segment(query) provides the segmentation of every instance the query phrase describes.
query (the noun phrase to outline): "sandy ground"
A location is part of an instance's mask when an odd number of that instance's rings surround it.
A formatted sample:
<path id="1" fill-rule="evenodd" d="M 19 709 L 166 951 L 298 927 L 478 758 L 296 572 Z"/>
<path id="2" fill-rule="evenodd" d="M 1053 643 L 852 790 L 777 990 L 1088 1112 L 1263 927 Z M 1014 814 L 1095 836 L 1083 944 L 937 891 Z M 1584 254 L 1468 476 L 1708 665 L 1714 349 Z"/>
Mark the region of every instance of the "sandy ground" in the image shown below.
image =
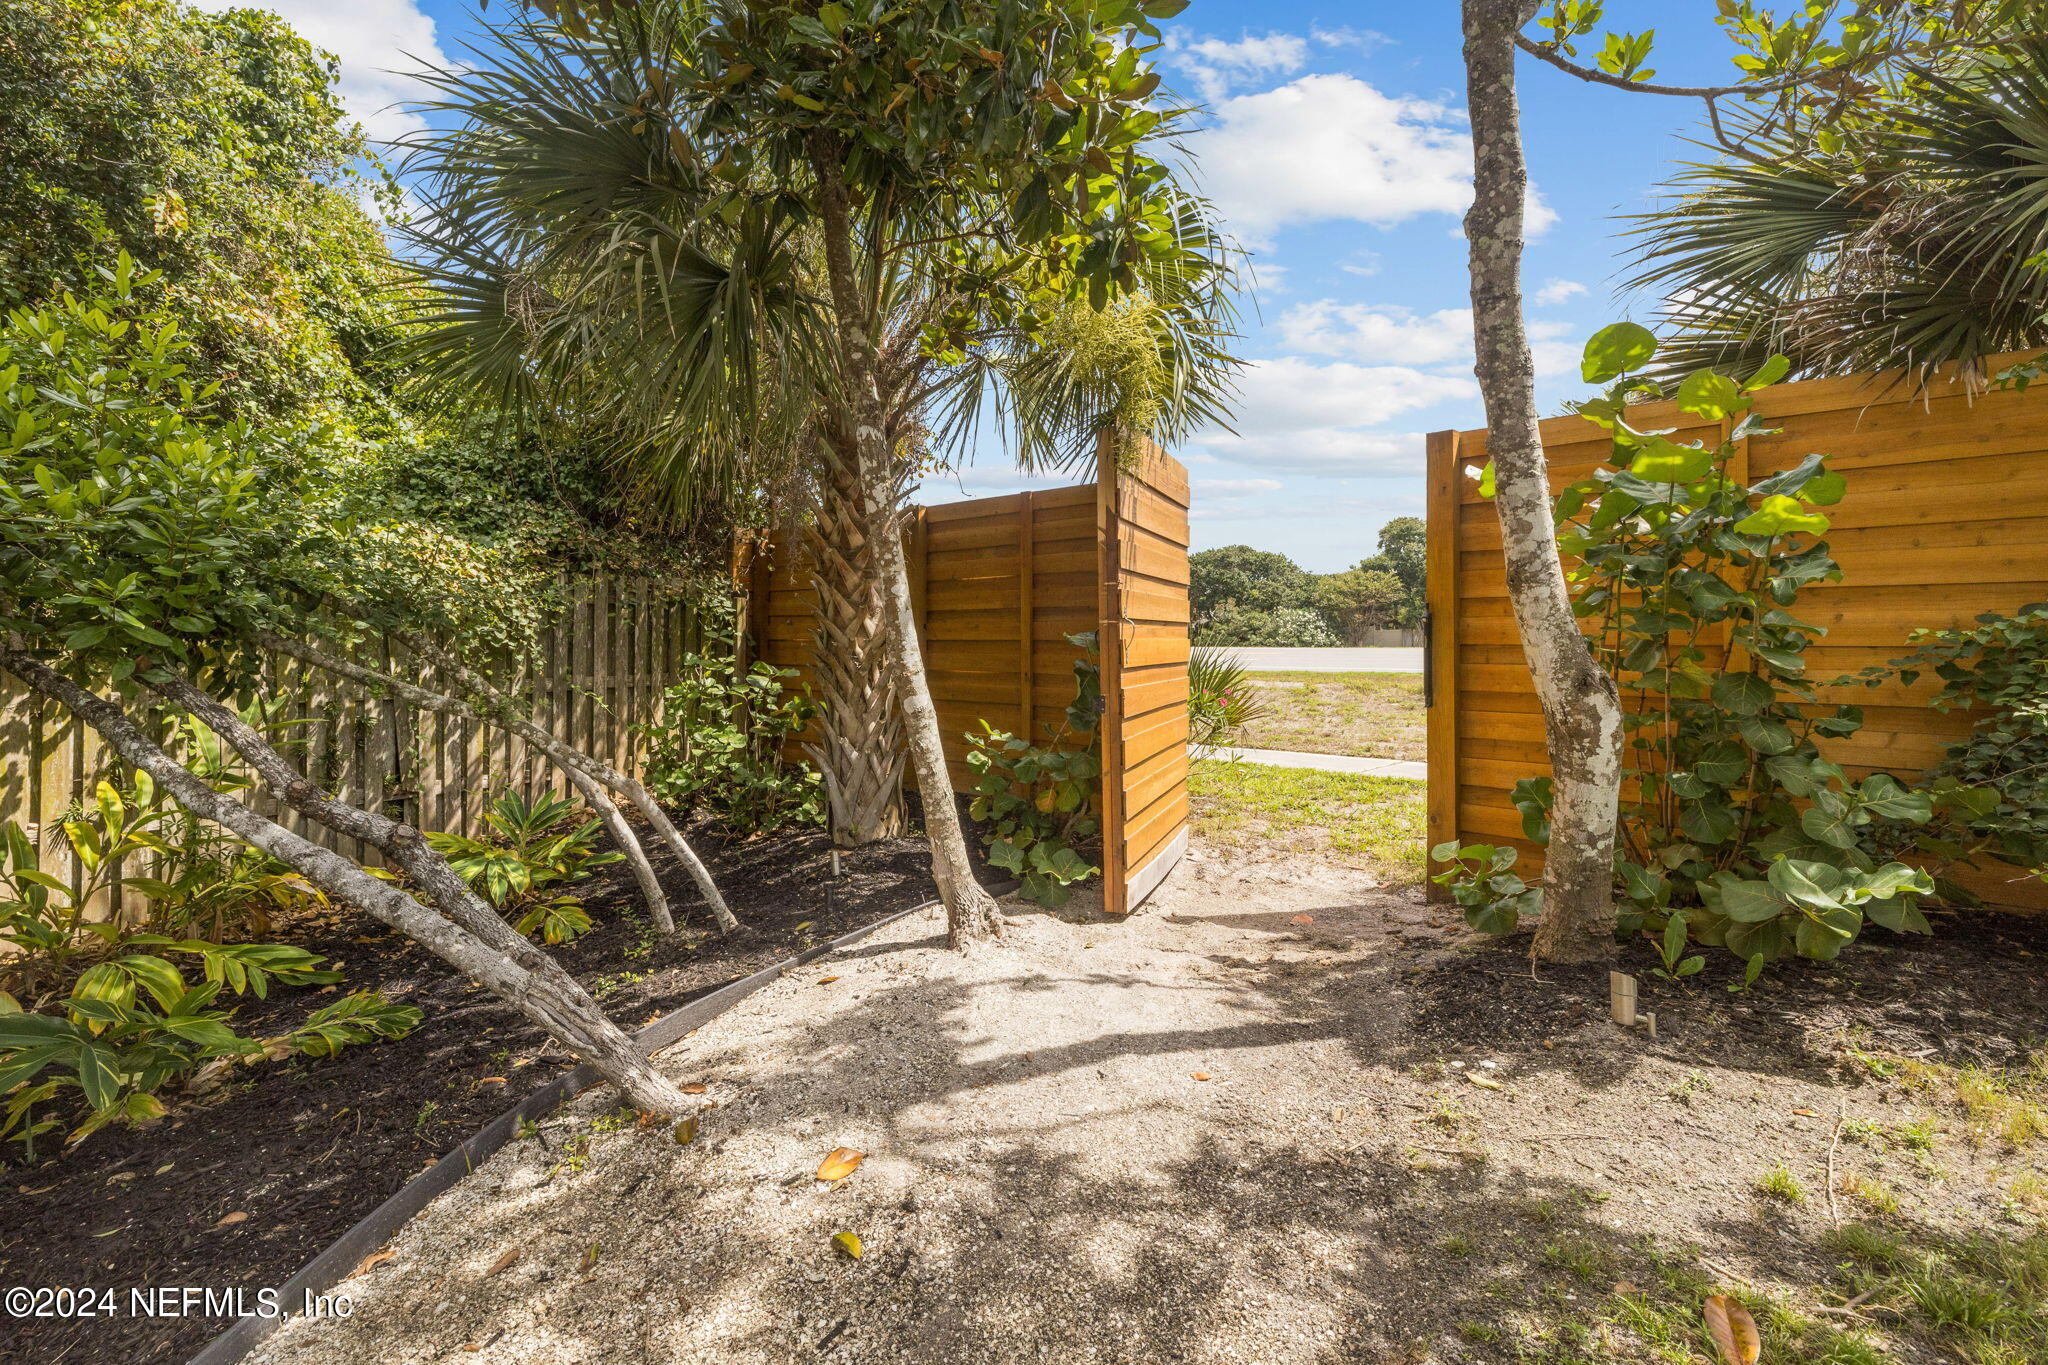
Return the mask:
<path id="1" fill-rule="evenodd" d="M 967 958 L 944 951 L 936 914 L 919 914 L 760 993 L 662 1055 L 664 1068 L 718 1100 L 691 1147 L 636 1128 L 594 1091 L 491 1161 L 394 1239 L 389 1257 L 343 1284 L 354 1316 L 289 1324 L 254 1357 L 278 1365 L 426 1362 L 1014 1362 L 1474 1361 L 1453 1330 L 1461 1314 L 1536 1273 L 1543 1243 L 1567 1236 L 1631 1243 L 1647 1230 L 1703 1240 L 1740 1265 L 1741 1243 L 1778 1214 L 1751 1211 L 1746 1185 L 1771 1160 L 1811 1171 L 1829 1142 L 1838 1094 L 1822 1075 L 1761 1080 L 1736 1065 L 1682 1068 L 1571 999 L 1509 1053 L 1459 1032 L 1461 1002 L 1421 998 L 1430 963 L 1474 953 L 1471 935 L 1411 889 L 1386 891 L 1358 872 L 1219 862 L 1197 854 L 1138 916 L 1110 924 L 1078 901 L 1058 914 L 1016 903 L 1005 943 Z M 867 1154 L 854 1176 L 833 1186 L 812 1178 L 823 1156 L 840 1146 Z M 1549 987 L 1469 974 L 1504 995 Z M 858 1262 L 833 1245 L 842 1231 L 865 1243 Z M 1727 1156 L 1708 1163 L 1682 1156 L 1686 1141 Z M 1849 1113 L 1883 1100 L 1855 1090 Z M 1446 1254 L 1469 1237 L 1485 1254 Z"/>

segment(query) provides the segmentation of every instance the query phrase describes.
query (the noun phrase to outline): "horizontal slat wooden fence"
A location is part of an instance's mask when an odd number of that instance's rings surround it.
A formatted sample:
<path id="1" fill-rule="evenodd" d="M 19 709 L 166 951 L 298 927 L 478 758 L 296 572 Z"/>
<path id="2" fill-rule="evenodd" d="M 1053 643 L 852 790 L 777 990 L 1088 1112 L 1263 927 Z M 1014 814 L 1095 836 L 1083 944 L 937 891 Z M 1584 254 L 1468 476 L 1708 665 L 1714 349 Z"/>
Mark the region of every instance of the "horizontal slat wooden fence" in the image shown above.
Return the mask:
<path id="1" fill-rule="evenodd" d="M 1919 393 L 1885 375 L 1798 381 L 1761 391 L 1755 411 L 1775 430 L 1742 441 L 1732 472 L 1753 482 L 1821 451 L 1849 483 L 1826 538 L 1845 574 L 1841 582 L 1808 586 L 1797 614 L 1829 630 L 1807 653 L 1809 677 L 1821 683 L 1900 656 L 1912 629 L 1965 625 L 1983 611 L 2011 611 L 2048 594 L 2048 391 L 1973 393 L 1947 380 Z M 1541 718 L 1508 603 L 1497 514 L 1466 471 L 1486 460 L 1486 432 L 1433 433 L 1427 446 L 1432 705 L 1428 721 L 1430 839 L 1512 843 L 1534 859 L 1508 795 L 1517 779 L 1549 773 Z M 1970 728 L 1972 717 L 1927 706 L 1937 681 L 1924 677 L 1912 687 L 1819 687 L 1821 701 L 1863 706 L 1866 726 L 1847 740 L 1822 741 L 1823 752 L 1858 776 L 1879 770 L 1908 774 L 1927 769 Z M 1558 417 L 1541 424 L 1553 489 L 1588 475 L 1609 453 L 1608 433 L 1577 417 Z M 1646 428 L 1676 427 L 1672 440 L 1721 439 L 1721 428 L 1657 403 L 1630 410 L 1631 423 Z M 2042 886 L 2001 876 L 1974 879 L 1973 888 L 2000 903 L 2048 908 Z"/>
<path id="2" fill-rule="evenodd" d="M 487 803 L 503 790 L 568 792 L 552 765 L 522 740 L 462 718 L 420 712 L 282 657 L 270 662 L 271 692 L 289 699 L 276 721 L 294 759 L 309 776 L 353 804 L 384 812 L 425 829 L 474 833 Z M 702 648 L 702 623 L 685 603 L 647 580 L 599 580 L 571 588 L 572 606 L 543 635 L 519 682 L 533 703 L 532 717 L 552 733 L 629 770 L 636 769 L 646 745 L 631 727 L 661 719 L 663 691 L 676 680 L 681 654 Z M 65 812 L 90 801 L 96 781 L 115 774 L 95 734 L 0 673 L 0 818 L 21 821 L 38 839 L 45 869 L 80 884 L 60 824 Z M 261 809 L 308 838 L 375 865 L 377 851 L 314 825 L 264 799 Z M 365 651 L 360 661 L 406 678 L 417 671 L 396 646 L 380 645 Z"/>
<path id="3" fill-rule="evenodd" d="M 956 789 L 969 790 L 976 780 L 965 764 L 965 737 L 982 720 L 1042 743 L 1074 695 L 1073 665 L 1082 652 L 1064 637 L 1098 628 L 1098 555 L 1094 484 L 907 509 L 905 546 L 928 674 Z M 802 554 L 777 539 L 750 567 L 750 611 L 759 657 L 795 671 L 808 683 L 815 600 Z"/>
<path id="4" fill-rule="evenodd" d="M 1118 914 L 1143 901 L 1186 852 L 1189 833 L 1189 669 L 1190 651 L 1189 481 L 1184 467 L 1150 443 L 1130 467 L 1119 471 L 1108 451 L 1101 457 L 1102 571 L 1104 692 L 1105 909 Z"/>
<path id="5" fill-rule="evenodd" d="M 1073 667 L 1081 652 L 1066 636 L 1096 630 L 1101 641 L 1105 702 L 1104 840 L 1110 878 L 1104 905 L 1116 912 L 1138 904 L 1185 850 L 1187 821 L 1188 485 L 1184 469 L 1156 447 L 1133 469 L 1102 461 L 1096 483 L 907 510 L 905 544 L 917 621 L 952 779 L 959 792 L 974 787 L 964 738 L 984 721 L 1043 744 L 1075 695 Z M 747 627 L 757 657 L 809 679 L 815 597 L 802 553 L 777 537 L 743 566 Z"/>

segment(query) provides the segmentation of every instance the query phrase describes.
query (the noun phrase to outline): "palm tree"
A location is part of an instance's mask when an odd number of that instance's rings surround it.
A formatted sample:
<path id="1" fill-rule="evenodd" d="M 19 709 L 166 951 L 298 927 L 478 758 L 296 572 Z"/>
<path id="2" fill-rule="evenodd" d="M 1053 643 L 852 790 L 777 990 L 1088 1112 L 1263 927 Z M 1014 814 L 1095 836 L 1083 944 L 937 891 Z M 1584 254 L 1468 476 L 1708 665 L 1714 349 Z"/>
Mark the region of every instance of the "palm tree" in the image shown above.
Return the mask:
<path id="1" fill-rule="evenodd" d="M 435 300 L 412 346 L 415 365 L 452 395 L 483 396 L 512 411 L 610 433 L 628 486 L 679 516 L 765 491 L 804 500 L 820 615 L 816 641 L 825 717 L 818 758 L 843 822 L 860 834 L 884 833 L 901 769 L 899 733 L 915 764 L 940 888 L 957 941 L 993 931 L 993 904 L 973 881 L 914 634 L 899 532 L 902 492 L 921 462 L 957 453 L 991 414 L 1034 468 L 1087 458 L 1105 426 L 1143 424 L 1163 435 L 1220 416 L 1228 319 L 1219 257 L 1200 202 L 1180 197 L 1166 229 L 1174 248 L 1151 255 L 1121 298 L 1070 299 L 1043 262 L 1022 262 L 1045 277 L 1044 293 L 1018 308 L 1014 271 L 984 248 L 1010 205 L 1000 194 L 948 193 L 937 206 L 862 201 L 846 187 L 847 145 L 820 134 L 780 160 L 755 159 L 755 141 L 692 118 L 676 91 L 755 70 L 705 42 L 719 22 L 756 22 L 680 2 L 624 5 L 559 23 L 527 18 L 500 26 L 469 66 L 426 74 L 439 93 L 405 166 L 425 189 L 428 209 L 410 241 Z"/>
<path id="2" fill-rule="evenodd" d="M 1761 139 L 1749 159 L 1690 164 L 1667 184 L 1675 197 L 1666 208 L 1636 217 L 1637 271 L 1623 287 L 1655 289 L 1666 297 L 1667 339 L 1658 361 L 1672 375 L 1707 366 L 1747 375 L 1775 352 L 1790 356 L 1797 374 L 1817 375 L 1900 369 L 1921 377 L 1940 365 L 1957 364 L 1968 379 L 1981 380 L 1982 357 L 2048 342 L 2048 191 L 2048 43 L 2034 39 L 1971 58 L 1952 73 L 1921 72 L 1895 122 L 1859 152 L 1799 151 Z"/>

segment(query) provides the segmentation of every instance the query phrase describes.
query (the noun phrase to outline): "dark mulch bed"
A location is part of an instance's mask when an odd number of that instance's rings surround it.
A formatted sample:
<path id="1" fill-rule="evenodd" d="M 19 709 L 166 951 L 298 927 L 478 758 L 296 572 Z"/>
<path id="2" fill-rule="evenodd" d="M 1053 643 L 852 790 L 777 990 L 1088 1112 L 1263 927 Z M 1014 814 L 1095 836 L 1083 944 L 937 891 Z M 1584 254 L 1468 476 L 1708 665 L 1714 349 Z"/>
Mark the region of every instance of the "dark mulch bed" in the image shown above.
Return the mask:
<path id="1" fill-rule="evenodd" d="M 1545 1044 L 1605 1009 L 1610 966 L 1637 976 L 1640 1008 L 1658 1014 L 1658 1036 L 1643 1039 L 1644 1050 L 1682 1063 L 1695 1058 L 1776 1075 L 1824 1074 L 1839 1068 L 1840 1056 L 1819 1046 L 1822 1038 L 1855 1034 L 1876 1050 L 1954 1065 L 2019 1068 L 2048 1038 L 2048 998 L 2042 986 L 2048 967 L 2048 918 L 1985 910 L 1933 911 L 1933 935 L 1899 934 L 1872 925 L 1832 963 L 1789 958 L 1771 966 L 1753 988 L 1739 991 L 1745 964 L 1724 950 L 1691 946 L 1707 959 L 1702 972 L 1674 983 L 1656 977 L 1661 960 L 1647 938 L 1624 946 L 1613 962 L 1581 966 L 1544 965 L 1533 975 L 1525 957 L 1527 936 L 1505 939 L 1414 976 L 1413 985 L 1424 997 L 1414 1016 L 1418 1047 L 1532 1058 L 1545 1056 Z"/>
<path id="2" fill-rule="evenodd" d="M 132 1287 L 185 1286 L 256 1289 L 281 1285 L 335 1238 L 423 1169 L 566 1067 L 567 1057 L 519 1016 L 415 946 L 365 917 L 350 915 L 289 926 L 273 937 L 328 955 L 348 971 L 342 990 L 373 988 L 424 1011 L 424 1022 L 404 1040 L 349 1049 L 337 1058 L 263 1064 L 208 1095 L 174 1104 L 170 1118 L 147 1130 L 104 1130 L 67 1157 L 34 1167 L 0 1166 L 0 1285 L 114 1289 L 118 1316 L 93 1320 L 0 1320 L 0 1360 L 99 1363 L 184 1360 L 229 1323 L 224 1318 L 131 1318 L 125 1313 Z M 700 824 L 687 832 L 743 926 L 729 939 L 715 934 L 684 872 L 650 843 L 650 852 L 684 927 L 684 943 L 664 943 L 646 931 L 644 913 L 623 867 L 610 865 L 585 897 L 598 929 L 554 951 L 623 1028 L 633 1029 L 721 986 L 933 896 L 928 851 L 917 837 L 842 852 L 840 877 L 830 877 L 830 846 L 821 832 L 728 843 Z M 236 1027 L 252 1037 L 282 1033 L 334 996 L 284 989 L 240 1009 Z"/>

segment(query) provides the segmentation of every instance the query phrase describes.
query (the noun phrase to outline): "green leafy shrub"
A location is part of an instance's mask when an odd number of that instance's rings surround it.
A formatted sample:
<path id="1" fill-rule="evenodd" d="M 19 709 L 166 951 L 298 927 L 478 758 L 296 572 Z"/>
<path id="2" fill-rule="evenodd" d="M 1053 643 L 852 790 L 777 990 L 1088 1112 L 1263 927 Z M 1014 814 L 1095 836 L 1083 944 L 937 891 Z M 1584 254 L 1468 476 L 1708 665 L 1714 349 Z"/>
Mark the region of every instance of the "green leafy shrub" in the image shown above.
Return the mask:
<path id="1" fill-rule="evenodd" d="M 1286 607 L 1267 610 L 1245 607 L 1234 601 L 1226 601 L 1203 623 L 1198 632 L 1199 641 L 1203 646 L 1268 647 L 1335 647 L 1342 643 L 1320 613 L 1308 607 Z"/>
<path id="2" fill-rule="evenodd" d="M 798 674 L 760 661 L 742 671 L 735 660 L 686 654 L 680 664 L 685 681 L 666 690 L 663 723 L 642 727 L 650 746 L 646 769 L 649 788 L 666 803 L 711 815 L 728 829 L 743 836 L 766 833 L 790 826 L 818 825 L 823 820 L 822 785 L 814 768 L 785 760 L 785 749 L 816 712 L 807 694 L 789 684 Z"/>
<path id="3" fill-rule="evenodd" d="M 1266 716 L 1270 709 L 1250 683 L 1249 670 L 1240 658 L 1225 651 L 1205 646 L 1192 649 L 1189 665 L 1189 703 L 1190 745 L 1200 748 L 1232 745 L 1245 727 Z"/>
<path id="4" fill-rule="evenodd" d="M 297 986 L 340 981 L 320 956 L 289 945 L 185 940 L 85 917 L 90 903 L 117 886 L 146 893 L 152 879 L 121 876 L 117 869 L 176 851 L 155 832 L 164 823 L 148 774 L 137 772 L 126 796 L 106 781 L 98 785 L 94 810 L 64 822 L 63 831 L 81 876 L 78 888 L 42 868 L 36 847 L 19 824 L 9 821 L 0 834 L 0 942 L 14 951 L 0 962 L 0 1137 L 22 1141 L 32 1157 L 38 1137 L 64 1124 L 48 1110 L 67 1091 L 76 1090 L 87 1111 L 67 1140 L 79 1141 L 112 1121 L 149 1121 L 165 1112 L 157 1094 L 168 1083 L 217 1058 L 252 1059 L 294 1050 L 326 1056 L 349 1043 L 400 1036 L 419 1021 L 418 1010 L 388 1004 L 373 993 L 357 993 L 318 1012 L 300 1029 L 271 1041 L 248 1038 L 230 1028 L 232 1009 L 218 1005 L 221 994 L 266 996 L 272 983 Z"/>
<path id="5" fill-rule="evenodd" d="M 1036 746 L 983 720 L 981 733 L 968 733 L 967 765 L 978 775 L 969 815 L 979 823 L 990 863 L 1020 878 L 1022 896 L 1055 907 L 1070 898 L 1072 886 L 1100 872 L 1076 848 L 1096 835 L 1101 827 L 1093 806 L 1101 769 L 1095 745 L 1101 693 L 1094 632 L 1067 636 L 1087 652 L 1075 663 L 1076 695 L 1057 726 L 1047 725 L 1048 743 Z"/>
<path id="6" fill-rule="evenodd" d="M 514 927 L 522 934 L 538 933 L 550 945 L 570 941 L 593 927 L 579 897 L 558 889 L 587 878 L 595 867 L 620 860 L 623 854 L 598 849 L 600 822 L 575 801 L 545 794 L 530 800 L 513 791 L 499 796 L 482 815 L 489 832 L 479 839 L 444 831 L 426 834 L 428 844 L 447 859 L 449 866 L 495 908 L 516 916 Z"/>
<path id="7" fill-rule="evenodd" d="M 2023 868 L 2048 880 L 2048 603 L 2032 603 L 2011 614 L 1983 613 L 1972 627 L 1914 632 L 1915 653 L 1856 676 L 1873 687 L 1894 679 L 1908 686 L 1930 671 L 1943 683 L 1929 704 L 1940 711 L 1973 710 L 1980 714 L 1968 736 L 1948 749 L 1930 787 L 1937 804 L 1935 825 L 1924 831 L 1882 831 L 1932 862 L 1943 899 L 1966 905 L 1979 899 L 1941 873 L 1988 857 Z"/>
<path id="8" fill-rule="evenodd" d="M 1926 826 L 1938 812 L 1982 799 L 1962 784 L 1917 791 L 1882 773 L 1857 781 L 1819 754 L 1818 739 L 1853 735 L 1863 723 L 1857 707 L 1822 705 L 1806 672 L 1805 649 L 1825 631 L 1795 614 L 1803 587 L 1843 576 L 1823 537 L 1831 524 L 1821 508 L 1840 502 L 1848 486 L 1820 454 L 1749 484 L 1731 477 L 1730 457 L 1761 425 L 1750 411 L 1754 392 L 1784 375 L 1778 359 L 1744 383 L 1707 370 L 1690 375 L 1677 387 L 1676 406 L 1695 417 L 1731 424 L 1718 444 L 1683 444 L 1627 423 L 1624 404 L 1655 395 L 1627 376 L 1655 355 L 1656 341 L 1643 328 L 1618 323 L 1588 342 L 1585 375 L 1612 387 L 1576 410 L 1614 435 L 1609 465 L 1561 490 L 1554 507 L 1576 616 L 1590 623 L 1593 649 L 1623 689 L 1627 763 L 1616 870 L 1624 933 L 1648 929 L 1666 946 L 1667 971 L 1681 975 L 1683 937 L 1726 948 L 1756 968 L 1787 954 L 1831 959 L 1871 921 L 1895 930 L 1928 932 L 1918 901 L 1935 891 L 1929 873 L 1893 859 L 1901 831 Z M 1491 894 L 1455 869 L 1448 876 L 1475 927 L 1505 933 L 1536 899 L 1523 890 Z M 1512 795 L 1531 841 L 1548 841 L 1552 783 L 1546 778 L 1518 782 Z M 1465 860 L 1495 880 L 1506 871 L 1475 855 Z M 1675 919 L 1685 925 L 1676 941 L 1665 939 Z"/>

